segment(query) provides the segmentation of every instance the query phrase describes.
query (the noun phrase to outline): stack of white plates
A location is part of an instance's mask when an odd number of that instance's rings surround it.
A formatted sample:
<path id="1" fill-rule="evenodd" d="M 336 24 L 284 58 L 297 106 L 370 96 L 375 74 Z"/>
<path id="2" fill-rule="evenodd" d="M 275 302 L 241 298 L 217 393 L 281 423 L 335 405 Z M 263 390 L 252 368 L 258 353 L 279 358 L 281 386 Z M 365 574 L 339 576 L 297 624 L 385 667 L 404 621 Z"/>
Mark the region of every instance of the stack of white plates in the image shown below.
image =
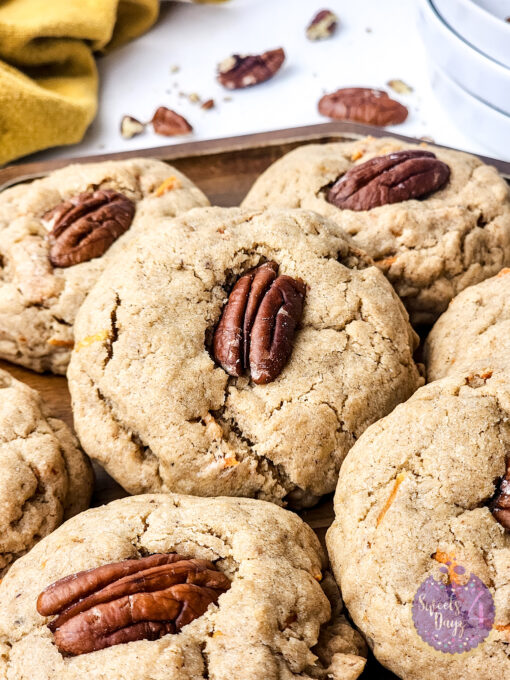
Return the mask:
<path id="1" fill-rule="evenodd" d="M 508 4 L 497 0 L 420 0 L 419 27 L 430 59 L 432 84 L 439 99 L 451 116 L 465 132 L 494 151 L 501 158 L 510 159 L 510 23 L 505 21 L 503 5 Z"/>

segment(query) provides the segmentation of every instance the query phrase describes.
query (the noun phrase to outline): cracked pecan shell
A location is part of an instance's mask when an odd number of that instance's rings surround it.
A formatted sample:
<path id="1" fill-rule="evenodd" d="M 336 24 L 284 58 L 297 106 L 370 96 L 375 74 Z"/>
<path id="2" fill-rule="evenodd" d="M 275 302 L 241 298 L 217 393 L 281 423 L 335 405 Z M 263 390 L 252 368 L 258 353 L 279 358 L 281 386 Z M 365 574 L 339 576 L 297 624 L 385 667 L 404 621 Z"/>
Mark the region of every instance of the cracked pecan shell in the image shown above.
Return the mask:
<path id="1" fill-rule="evenodd" d="M 230 580 L 209 561 L 197 559 L 188 559 L 176 554 L 158 554 L 143 558 L 110 564 L 69 576 L 54 583 L 39 595 L 36 608 L 42 616 L 57 616 L 48 625 L 54 636 L 55 643 L 62 654 L 77 655 L 132 641 L 144 639 L 153 640 L 170 633 L 175 633 L 205 612 L 211 603 L 216 603 L 220 595 L 230 588 Z"/>
<path id="2" fill-rule="evenodd" d="M 129 229 L 135 212 L 135 205 L 130 199 L 121 193 L 111 190 L 99 190 L 92 192 L 82 193 L 67 200 L 45 215 L 45 220 L 53 225 L 48 235 L 50 246 L 49 260 L 53 266 L 62 268 L 71 266 L 103 255 L 116 239 Z"/>
<path id="3" fill-rule="evenodd" d="M 390 98 L 385 91 L 367 88 L 343 88 L 324 96 L 319 100 L 318 109 L 321 114 L 330 118 L 340 120 L 349 120 L 371 125 L 382 126 L 400 124 L 406 120 L 409 111 L 401 103 Z"/>
<path id="4" fill-rule="evenodd" d="M 235 54 L 221 62 L 218 66 L 218 72 L 217 79 L 226 89 L 240 89 L 258 84 L 272 78 L 281 67 L 285 59 L 285 51 L 281 48 L 267 51 L 259 55 L 241 55 Z"/>
<path id="5" fill-rule="evenodd" d="M 249 271 L 238 279 L 232 290 L 214 335 L 213 345 L 214 357 L 231 376 L 240 377 L 249 367 L 253 381 L 257 384 L 264 384 L 273 380 L 280 374 L 291 353 L 295 331 L 302 315 L 306 286 L 302 281 L 284 275 L 278 276 L 278 265 L 274 262 L 267 262 Z"/>
<path id="6" fill-rule="evenodd" d="M 449 181 L 450 169 L 431 152 L 420 150 L 405 150 L 374 158 L 353 167 L 334 182 L 327 192 L 327 201 L 339 208 L 362 211 L 385 205 L 412 199 L 422 198 L 442 188 Z"/>
<path id="7" fill-rule="evenodd" d="M 507 461 L 507 467 L 505 476 L 501 479 L 495 497 L 490 507 L 495 518 L 506 530 L 510 530 L 510 457 Z"/>

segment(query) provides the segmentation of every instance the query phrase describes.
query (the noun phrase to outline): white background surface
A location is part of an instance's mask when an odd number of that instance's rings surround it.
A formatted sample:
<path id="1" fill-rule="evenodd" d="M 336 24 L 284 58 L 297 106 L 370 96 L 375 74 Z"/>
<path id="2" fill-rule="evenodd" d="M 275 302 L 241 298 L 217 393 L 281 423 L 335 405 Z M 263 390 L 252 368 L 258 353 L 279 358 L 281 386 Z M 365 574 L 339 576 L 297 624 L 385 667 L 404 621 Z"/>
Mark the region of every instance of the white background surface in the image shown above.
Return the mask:
<path id="1" fill-rule="evenodd" d="M 162 2 L 160 21 L 149 33 L 98 61 L 101 83 L 98 115 L 81 144 L 38 153 L 38 159 L 95 154 L 136 149 L 185 141 L 183 137 L 168 138 L 154 134 L 152 128 L 130 140 L 124 140 L 119 133 L 119 124 L 124 113 L 148 121 L 160 104 L 174 109 L 188 119 L 195 131 L 186 140 L 201 140 L 317 123 L 327 121 L 317 112 L 317 103 L 322 94 L 344 86 L 365 86 L 385 88 L 388 79 L 402 79 L 413 88 L 413 93 L 405 95 L 392 94 L 410 109 L 406 123 L 389 129 L 415 137 L 427 136 L 440 143 L 478 153 L 495 154 L 462 133 L 452 120 L 452 112 L 444 111 L 429 84 L 426 55 L 420 37 L 415 0 L 247 0 L 232 0 L 224 5 L 196 5 Z M 245 90 L 229 92 L 215 81 L 217 63 L 233 53 L 256 53 L 283 46 L 287 55 L 284 67 L 271 81 Z M 305 27 L 316 11 L 325 7 L 333 9 L 341 19 L 335 36 L 328 40 L 312 42 L 305 38 Z M 205 111 L 178 93 L 196 93 L 204 100 L 212 97 L 216 103 L 215 109 Z M 171 73 L 172 64 L 180 67 L 179 73 Z"/>

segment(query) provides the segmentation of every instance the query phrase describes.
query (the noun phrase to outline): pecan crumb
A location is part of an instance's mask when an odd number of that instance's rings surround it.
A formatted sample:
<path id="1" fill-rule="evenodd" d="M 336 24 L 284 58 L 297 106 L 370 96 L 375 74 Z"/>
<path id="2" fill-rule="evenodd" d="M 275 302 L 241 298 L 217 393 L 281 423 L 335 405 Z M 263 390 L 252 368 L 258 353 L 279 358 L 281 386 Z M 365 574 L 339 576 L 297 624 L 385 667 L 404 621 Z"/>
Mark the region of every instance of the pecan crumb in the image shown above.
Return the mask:
<path id="1" fill-rule="evenodd" d="M 215 102 L 212 98 L 205 101 L 201 104 L 201 109 L 205 110 L 209 110 L 215 107 Z"/>
<path id="2" fill-rule="evenodd" d="M 145 130 L 145 124 L 141 122 L 135 118 L 129 115 L 126 115 L 122 117 L 120 128 L 121 134 L 123 138 L 128 139 L 140 134 Z"/>
<path id="3" fill-rule="evenodd" d="M 396 92 L 400 94 L 408 94 L 413 92 L 413 88 L 407 84 L 403 80 L 397 79 L 392 79 L 387 82 L 387 85 Z"/>
<path id="4" fill-rule="evenodd" d="M 192 127 L 185 118 L 174 111 L 163 106 L 161 106 L 156 111 L 151 121 L 155 132 L 160 135 L 169 136 L 184 135 L 188 134 L 192 131 Z"/>
<path id="5" fill-rule="evenodd" d="M 325 9 L 318 12 L 311 21 L 306 30 L 306 37 L 311 41 L 326 39 L 332 36 L 337 28 L 338 18 L 330 9 Z"/>
<path id="6" fill-rule="evenodd" d="M 192 103 L 198 103 L 202 100 L 201 99 L 197 92 L 193 92 L 188 95 L 188 100 Z"/>

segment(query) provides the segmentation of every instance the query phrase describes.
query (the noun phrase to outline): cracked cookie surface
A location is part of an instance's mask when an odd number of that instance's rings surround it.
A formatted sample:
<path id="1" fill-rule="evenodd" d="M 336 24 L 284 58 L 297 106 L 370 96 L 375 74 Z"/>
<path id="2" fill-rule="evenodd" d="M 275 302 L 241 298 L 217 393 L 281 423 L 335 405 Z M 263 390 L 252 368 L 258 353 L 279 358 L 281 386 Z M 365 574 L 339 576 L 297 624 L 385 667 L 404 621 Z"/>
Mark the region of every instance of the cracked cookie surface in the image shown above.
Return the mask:
<path id="1" fill-rule="evenodd" d="M 500 364 L 507 363 L 510 356 L 510 269 L 504 268 L 495 276 L 481 283 L 468 288 L 452 300 L 447 310 L 438 320 L 427 337 L 424 354 L 428 380 L 432 381 L 456 372 L 485 365 L 490 368 L 493 363 Z"/>
<path id="2" fill-rule="evenodd" d="M 288 500 L 295 505 L 310 505 L 335 488 L 338 471 L 345 454 L 364 429 L 410 395 L 423 382 L 411 357 L 416 340 L 402 305 L 382 273 L 324 219 L 307 211 L 264 212 L 235 209 L 200 208 L 145 233 L 105 272 L 79 312 L 76 328 L 77 342 L 68 371 L 75 425 L 83 447 L 130 493 L 172 491 L 207 496 L 226 495 L 256 497 L 277 502 Z M 281 274 L 301 278 L 307 285 L 304 310 L 288 363 L 273 382 L 255 386 L 247 376 L 232 378 L 211 358 L 212 337 L 233 283 L 246 271 L 269 259 L 278 263 Z"/>
<path id="3" fill-rule="evenodd" d="M 502 266 L 510 262 L 510 203 L 508 187 L 495 168 L 484 164 L 474 156 L 428 145 L 411 145 L 392 138 L 367 138 L 354 142 L 302 146 L 284 156 L 261 175 L 242 204 L 249 207 L 281 207 L 310 209 L 336 221 L 343 230 L 352 236 L 356 244 L 370 255 L 392 283 L 407 308 L 413 323 L 432 323 L 446 308 L 450 300 L 463 289 L 496 274 Z M 341 210 L 326 201 L 327 189 L 340 175 L 374 157 L 406 149 L 425 149 L 449 166 L 451 173 L 449 181 L 445 187 L 420 200 L 408 200 L 363 211 Z"/>
<path id="4" fill-rule="evenodd" d="M 208 200 L 194 184 L 174 168 L 162 162 L 149 159 L 134 159 L 125 161 L 72 165 L 52 173 L 43 179 L 8 189 L 0 194 L 0 357 L 36 370 L 65 374 L 73 342 L 73 325 L 77 310 L 104 268 L 107 261 L 123 248 L 137 230 L 143 214 L 149 229 L 151 217 L 175 216 L 193 207 L 208 205 Z M 136 204 L 136 213 L 131 226 L 102 256 L 64 268 L 53 267 L 50 262 L 49 228 L 44 217 L 58 205 L 76 195 L 100 189 L 118 191 Z M 163 183 L 170 178 L 174 178 L 171 186 Z"/>
<path id="5" fill-rule="evenodd" d="M 107 678 L 111 680 L 164 680 L 241 679 L 246 680 L 314 679 L 355 680 L 364 668 L 365 644 L 344 618 L 338 591 L 331 577 L 322 578 L 327 561 L 315 534 L 297 515 L 260 500 L 224 498 L 207 499 L 167 494 L 130 497 L 87 511 L 67 522 L 15 565 L 0 586 L 0 677 L 9 680 L 72 680 L 87 677 Z M 121 560 L 173 552 L 192 558 L 209 560 L 231 580 L 231 587 L 207 611 L 176 634 L 169 634 L 156 641 L 140 640 L 73 657 L 62 657 L 46 624 L 51 620 L 37 614 L 36 604 L 39 593 L 58 578 Z"/>
<path id="6" fill-rule="evenodd" d="M 328 552 L 347 607 L 354 621 L 365 635 L 379 661 L 406 680 L 463 680 L 469 677 L 485 680 L 507 677 L 510 669 L 510 535 L 491 513 L 491 500 L 505 471 L 510 442 L 510 396 L 508 373 L 495 369 L 491 375 L 480 376 L 464 373 L 442 379 L 421 388 L 410 399 L 367 430 L 347 456 L 341 471 L 335 498 L 335 520 L 327 535 Z M 475 574 L 489 590 L 495 607 L 494 624 L 487 637 L 468 653 L 451 654 L 436 650 L 419 637 L 412 620 L 412 604 L 419 588 L 429 576 L 440 581 L 443 555 L 452 556 L 465 570 L 465 574 Z"/>
<path id="7" fill-rule="evenodd" d="M 48 415 L 37 392 L 13 378 L 5 371 L 0 371 L 0 578 L 5 574 L 13 562 L 27 551 L 39 540 L 55 529 L 63 520 L 87 508 L 92 490 L 93 477 L 90 464 L 78 447 L 78 443 L 67 426 L 60 420 Z"/>

